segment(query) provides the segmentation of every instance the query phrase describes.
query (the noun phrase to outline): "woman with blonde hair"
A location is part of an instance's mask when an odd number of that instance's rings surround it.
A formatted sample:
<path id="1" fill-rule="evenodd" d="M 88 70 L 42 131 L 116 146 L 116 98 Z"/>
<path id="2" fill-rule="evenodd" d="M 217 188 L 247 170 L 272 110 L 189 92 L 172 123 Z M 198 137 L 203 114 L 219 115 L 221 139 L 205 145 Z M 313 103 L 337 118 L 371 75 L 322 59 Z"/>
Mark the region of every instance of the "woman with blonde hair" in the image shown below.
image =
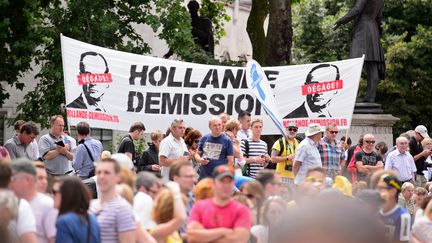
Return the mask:
<path id="1" fill-rule="evenodd" d="M 194 191 L 195 197 L 196 202 L 202 200 L 207 199 L 213 197 L 213 179 L 211 178 L 205 178 L 201 180 L 195 185 Z"/>
<path id="2" fill-rule="evenodd" d="M 185 207 L 180 190 L 179 185 L 175 182 L 170 181 L 165 185 L 170 189 L 165 189 L 159 193 L 155 200 L 153 205 L 152 216 L 157 225 L 156 227 L 150 230 L 151 235 L 155 238 L 157 242 L 162 243 L 179 243 L 183 242 L 181 237 L 178 231 L 183 224 L 186 219 L 186 211 Z"/>
<path id="3" fill-rule="evenodd" d="M 240 141 L 237 138 L 237 134 L 240 129 L 240 122 L 235 119 L 231 119 L 226 122 L 225 127 L 225 133 L 231 140 L 233 144 L 234 154 L 235 161 L 236 175 L 241 175 L 241 173 L 237 172 L 238 170 L 236 169 L 241 169 L 245 164 L 246 162 L 243 156 L 240 145 Z"/>

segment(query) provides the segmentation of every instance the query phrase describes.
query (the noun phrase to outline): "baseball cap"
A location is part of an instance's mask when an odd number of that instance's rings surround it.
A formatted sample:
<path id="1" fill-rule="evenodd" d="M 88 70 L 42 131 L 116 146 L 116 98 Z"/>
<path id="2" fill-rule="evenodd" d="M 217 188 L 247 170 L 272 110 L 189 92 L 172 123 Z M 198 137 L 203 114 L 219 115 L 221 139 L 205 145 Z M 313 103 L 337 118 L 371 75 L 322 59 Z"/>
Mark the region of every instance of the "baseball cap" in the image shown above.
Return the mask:
<path id="1" fill-rule="evenodd" d="M 37 175 L 36 169 L 32 162 L 28 159 L 23 157 L 15 160 L 11 163 L 11 167 L 12 171 L 14 174 L 19 173 L 24 173 L 29 174 L 35 176 Z"/>
<path id="2" fill-rule="evenodd" d="M 321 127 L 318 123 L 313 123 L 309 124 L 306 132 L 305 135 L 309 137 L 310 136 L 314 135 L 320 132 L 325 132 L 325 129 Z"/>
<path id="3" fill-rule="evenodd" d="M 298 127 L 295 122 L 291 122 L 287 124 L 286 127 L 286 128 L 291 127 L 296 127 L 297 128 Z"/>
<path id="4" fill-rule="evenodd" d="M 217 180 L 223 179 L 224 178 L 228 176 L 234 179 L 234 170 L 228 166 L 226 165 L 220 165 L 215 168 L 213 172 L 213 178 Z"/>
<path id="5" fill-rule="evenodd" d="M 429 138 L 428 132 L 426 127 L 423 125 L 419 125 L 415 128 L 415 132 L 419 133 L 423 138 Z"/>
<path id="6" fill-rule="evenodd" d="M 387 184 L 387 186 L 397 189 L 400 193 L 401 189 L 401 185 L 402 185 L 401 181 L 399 181 L 397 177 L 393 175 L 387 174 L 385 174 L 380 177 L 380 182 L 383 182 Z"/>

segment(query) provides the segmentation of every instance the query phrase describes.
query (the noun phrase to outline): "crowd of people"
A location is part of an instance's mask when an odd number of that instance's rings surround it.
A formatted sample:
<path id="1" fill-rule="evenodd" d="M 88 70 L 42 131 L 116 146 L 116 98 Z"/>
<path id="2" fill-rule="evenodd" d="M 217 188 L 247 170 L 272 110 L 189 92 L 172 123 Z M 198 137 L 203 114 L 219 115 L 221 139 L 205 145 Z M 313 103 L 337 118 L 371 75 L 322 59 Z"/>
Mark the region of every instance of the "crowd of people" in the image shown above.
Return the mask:
<path id="1" fill-rule="evenodd" d="M 286 134 L 269 146 L 262 138 L 264 122 L 243 111 L 235 120 L 224 114 L 210 118 L 207 132 L 190 127 L 180 118 L 173 120 L 166 132 L 155 130 L 150 132 L 151 143 L 142 154 L 137 154 L 135 142 L 142 138 L 146 130 L 142 121 L 132 124 L 129 131 L 121 140 L 115 154 L 105 150 L 100 141 L 91 137 L 91 127 L 85 121 L 76 124 L 77 137 L 73 138 L 65 130 L 64 118 L 58 114 L 51 118 L 49 133 L 37 139 L 40 130 L 34 122 L 17 121 L 15 125 L 16 134 L 0 147 L 0 241 L 6 243 L 54 243 L 164 242 L 168 243 L 191 242 L 249 242 L 253 243 L 304 242 L 362 242 L 366 243 L 403 242 L 432 242 L 432 141 L 425 126 L 419 125 L 414 130 L 401 134 L 396 140 L 396 145 L 389 148 L 385 143 L 376 141 L 374 134 L 364 134 L 354 146 L 348 138 L 338 139 L 339 129 L 335 123 L 323 127 L 316 123 L 309 124 L 303 136 L 299 136 L 297 124 L 291 123 L 286 124 Z"/>

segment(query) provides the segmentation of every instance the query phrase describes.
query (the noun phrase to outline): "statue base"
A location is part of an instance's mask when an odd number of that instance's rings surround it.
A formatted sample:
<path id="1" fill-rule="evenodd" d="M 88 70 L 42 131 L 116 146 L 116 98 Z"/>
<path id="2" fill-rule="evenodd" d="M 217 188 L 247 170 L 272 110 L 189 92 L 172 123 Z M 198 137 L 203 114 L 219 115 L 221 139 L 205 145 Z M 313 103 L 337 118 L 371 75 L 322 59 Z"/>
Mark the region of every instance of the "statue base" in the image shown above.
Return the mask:
<path id="1" fill-rule="evenodd" d="M 354 146 L 357 143 L 360 136 L 369 133 L 374 135 L 376 139 L 376 143 L 383 141 L 390 147 L 394 145 L 393 132 L 392 128 L 395 123 L 400 120 L 400 119 L 390 114 L 384 114 L 380 104 L 372 103 L 356 103 L 350 129 L 348 132 L 348 137 L 350 137 Z"/>
<path id="2" fill-rule="evenodd" d="M 370 103 L 360 102 L 355 104 L 354 113 L 355 114 L 382 114 L 384 113 L 382 109 L 380 104 L 374 103 Z"/>

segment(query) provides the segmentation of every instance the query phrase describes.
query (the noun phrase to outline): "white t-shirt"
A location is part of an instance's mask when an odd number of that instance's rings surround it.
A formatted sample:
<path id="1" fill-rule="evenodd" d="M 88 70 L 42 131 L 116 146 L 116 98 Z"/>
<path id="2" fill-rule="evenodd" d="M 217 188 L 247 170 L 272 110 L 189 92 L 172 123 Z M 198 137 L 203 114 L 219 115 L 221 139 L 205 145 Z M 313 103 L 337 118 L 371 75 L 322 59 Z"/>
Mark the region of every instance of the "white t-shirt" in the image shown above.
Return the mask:
<path id="1" fill-rule="evenodd" d="M 54 207 L 54 203 L 53 199 L 48 196 L 41 193 L 37 193 L 37 195 L 30 201 L 30 205 L 33 211 L 36 221 L 36 236 L 39 243 L 48 243 L 50 237 L 55 237 L 56 233 L 56 222 L 58 211 Z"/>
<path id="2" fill-rule="evenodd" d="M 19 200 L 18 214 L 16 219 L 10 222 L 9 227 L 10 231 L 14 233 L 18 237 L 26 233 L 32 232 L 35 233 L 36 231 L 36 227 L 35 218 L 32 210 L 29 204 L 26 200 L 22 199 Z"/>
<path id="3" fill-rule="evenodd" d="M 269 230 L 268 226 L 262 225 L 253 225 L 251 229 L 251 233 L 257 238 L 259 242 L 264 243 L 268 243 L 268 238 Z"/>
<path id="4" fill-rule="evenodd" d="M 153 201 L 151 197 L 145 193 L 143 192 L 139 192 L 135 195 L 134 199 L 133 210 L 135 215 L 138 216 L 141 227 L 146 230 L 149 229 L 156 227 L 156 223 L 152 220 L 151 215 L 151 213 L 153 205 Z"/>
<path id="5" fill-rule="evenodd" d="M 169 159 L 177 159 L 182 156 L 184 156 L 185 152 L 188 152 L 188 149 L 182 137 L 178 140 L 171 134 L 168 135 L 168 136 L 161 141 L 159 148 L 159 156 L 164 156 Z M 164 166 L 162 166 L 161 173 L 163 180 L 164 184 L 165 183 L 169 181 L 169 175 L 170 167 Z"/>

